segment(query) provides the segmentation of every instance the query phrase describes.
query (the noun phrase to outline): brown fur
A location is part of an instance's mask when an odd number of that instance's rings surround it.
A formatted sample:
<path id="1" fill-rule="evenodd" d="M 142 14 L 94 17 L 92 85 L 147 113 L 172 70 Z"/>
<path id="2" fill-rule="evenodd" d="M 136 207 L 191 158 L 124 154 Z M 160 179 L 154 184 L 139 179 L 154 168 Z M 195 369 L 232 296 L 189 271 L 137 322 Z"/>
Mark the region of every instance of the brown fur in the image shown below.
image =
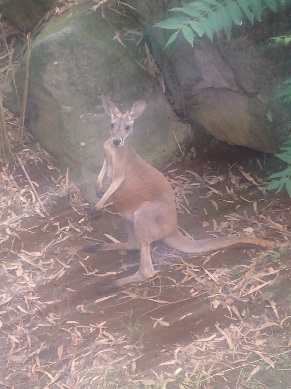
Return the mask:
<path id="1" fill-rule="evenodd" d="M 105 156 L 104 163 L 97 180 L 97 189 L 102 189 L 104 177 L 106 177 L 109 187 L 95 207 L 98 211 L 103 208 L 106 202 L 111 199 L 119 212 L 127 221 L 128 233 L 128 241 L 124 243 L 112 243 L 103 245 L 103 250 L 140 249 L 140 262 L 138 271 L 133 275 L 115 281 L 115 286 L 121 286 L 133 282 L 140 282 L 151 277 L 155 274 L 150 253 L 150 245 L 153 241 L 162 240 L 169 246 L 186 253 L 203 253 L 228 247 L 233 245 L 242 243 L 272 248 L 278 246 L 275 242 L 249 237 L 224 237 L 194 241 L 182 235 L 178 228 L 174 192 L 169 182 L 162 173 L 150 165 L 137 154 L 129 142 L 133 128 L 133 122 L 142 113 L 146 106 L 145 102 L 137 101 L 133 106 L 131 111 L 124 114 L 109 100 L 103 96 L 103 104 L 106 111 L 111 117 L 111 137 L 104 143 Z"/>

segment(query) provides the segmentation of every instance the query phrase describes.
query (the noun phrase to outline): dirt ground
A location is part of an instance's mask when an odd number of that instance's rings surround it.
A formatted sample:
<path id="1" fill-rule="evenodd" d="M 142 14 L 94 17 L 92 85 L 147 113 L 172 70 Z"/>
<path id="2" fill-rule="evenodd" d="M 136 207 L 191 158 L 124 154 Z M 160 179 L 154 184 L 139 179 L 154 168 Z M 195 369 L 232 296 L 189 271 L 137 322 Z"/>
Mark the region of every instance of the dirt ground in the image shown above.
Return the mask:
<path id="1" fill-rule="evenodd" d="M 156 277 L 139 285 L 130 285 L 112 294 L 99 294 L 103 286 L 113 279 L 135 271 L 138 264 L 138 252 L 98 252 L 99 242 L 126 239 L 123 221 L 110 206 L 97 215 L 81 198 L 76 188 L 61 175 L 48 155 L 36 145 L 27 144 L 17 158 L 1 164 L 0 247 L 0 387 L 13 389 L 62 388 L 275 388 L 285 389 L 291 388 L 291 311 L 291 273 L 290 250 L 279 247 L 275 250 L 245 248 L 229 249 L 204 255 L 186 255 L 170 249 L 158 242 L 152 246 L 153 259 L 158 272 Z M 291 235 L 291 200 L 283 194 L 266 193 L 264 181 L 271 170 L 273 161 L 265 156 L 246 149 L 222 144 L 210 153 L 202 153 L 190 162 L 172 164 L 165 172 L 175 188 L 180 227 L 196 239 L 212 236 L 248 234 L 288 243 Z"/>

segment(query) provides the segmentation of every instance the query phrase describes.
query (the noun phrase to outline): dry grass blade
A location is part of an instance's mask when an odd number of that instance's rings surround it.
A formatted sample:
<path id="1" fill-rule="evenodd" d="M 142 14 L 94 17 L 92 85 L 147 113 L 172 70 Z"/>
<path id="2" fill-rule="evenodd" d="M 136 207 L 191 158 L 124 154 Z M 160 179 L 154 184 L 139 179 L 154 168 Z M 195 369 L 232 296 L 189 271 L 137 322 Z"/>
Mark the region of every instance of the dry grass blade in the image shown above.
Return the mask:
<path id="1" fill-rule="evenodd" d="M 261 352 L 257 350 L 254 350 L 255 353 L 265 362 L 271 367 L 274 369 L 275 367 L 275 365 L 271 358 L 269 356 L 265 355 Z"/>
<path id="2" fill-rule="evenodd" d="M 1 150 L 0 157 L 5 158 L 11 153 L 11 144 L 8 133 L 7 129 L 6 124 L 2 99 L 2 95 L 0 92 L 0 138 Z"/>
<path id="3" fill-rule="evenodd" d="M 30 34 L 28 34 L 27 37 L 27 42 L 26 63 L 26 69 L 24 85 L 24 89 L 23 96 L 21 113 L 20 118 L 20 126 L 18 132 L 18 139 L 20 142 L 23 138 L 24 134 L 24 124 L 26 111 L 27 99 L 28 92 L 29 74 L 30 63 L 31 55 L 31 41 Z"/>
<path id="4" fill-rule="evenodd" d="M 230 349 L 232 350 L 234 348 L 234 344 L 233 344 L 232 340 L 226 330 L 224 330 L 218 325 L 220 324 L 216 324 L 215 326 L 222 335 L 223 335 L 227 342 Z"/>
<path id="5" fill-rule="evenodd" d="M 38 195 L 32 182 L 21 160 L 19 156 L 17 155 L 16 154 L 16 158 L 24 173 L 32 189 L 35 196 L 36 197 L 39 204 L 41 208 L 44 213 L 44 215 L 47 215 L 47 212 L 42 203 L 39 196 Z"/>

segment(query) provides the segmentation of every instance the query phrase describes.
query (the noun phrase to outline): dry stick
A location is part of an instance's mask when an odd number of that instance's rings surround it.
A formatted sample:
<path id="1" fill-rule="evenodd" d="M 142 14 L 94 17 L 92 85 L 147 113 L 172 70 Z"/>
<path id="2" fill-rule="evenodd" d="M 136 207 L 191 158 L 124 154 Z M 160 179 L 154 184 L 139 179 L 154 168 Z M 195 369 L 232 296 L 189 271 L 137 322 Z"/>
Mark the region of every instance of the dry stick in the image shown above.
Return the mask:
<path id="1" fill-rule="evenodd" d="M 36 191 L 34 186 L 25 168 L 21 160 L 17 154 L 16 157 L 16 158 L 20 165 L 30 185 L 37 200 L 41 208 L 45 215 L 48 215 L 48 213 L 44 207 L 41 201 L 39 196 Z"/>
<path id="2" fill-rule="evenodd" d="M 3 155 L 4 158 L 6 154 L 5 139 L 5 131 L 3 123 L 4 123 L 3 116 L 3 112 L 1 108 L 0 115 L 0 138 L 1 152 L 0 154 Z M 2 95 L 0 96 L 1 100 L 1 102 L 0 104 L 2 108 Z"/>
<path id="3" fill-rule="evenodd" d="M 26 70 L 24 87 L 23 98 L 21 114 L 19 131 L 18 136 L 19 141 L 23 138 L 24 126 L 25 115 L 26 111 L 27 99 L 28 90 L 29 74 L 29 70 L 31 55 L 31 43 L 30 34 L 27 34 L 27 44 L 26 65 Z"/>
<path id="4" fill-rule="evenodd" d="M 8 133 L 6 125 L 5 114 L 4 115 L 3 101 L 2 94 L 0 94 L 0 131 L 1 153 L 5 159 L 8 153 L 8 155 L 10 155 L 12 150 L 11 146 L 11 142 Z M 10 66 L 12 70 L 13 69 L 12 58 L 6 39 L 5 30 L 2 23 L 1 18 L 1 14 L 0 16 L 0 22 L 1 32 L 4 38 L 5 48 L 6 46 L 7 53 L 9 60 L 9 64 L 8 69 L 6 73 L 4 85 L 6 84 L 6 82 L 8 75 Z M 18 100 L 18 95 L 17 98 Z"/>
<path id="5" fill-rule="evenodd" d="M 11 74 L 14 87 L 17 101 L 19 112 L 21 108 L 21 106 L 18 91 L 16 83 L 14 67 L 13 62 L 13 51 L 14 50 L 10 51 L 6 41 L 5 39 L 5 44 L 7 49 L 9 61 L 8 69 L 6 74 L 6 78 L 4 84 L 5 86 L 9 75 L 9 69 L 11 72 Z"/>
<path id="6" fill-rule="evenodd" d="M 185 154 L 181 148 L 180 144 L 179 143 L 175 133 L 173 129 L 172 132 L 174 136 L 175 140 L 182 155 L 185 156 Z"/>
<path id="7" fill-rule="evenodd" d="M 1 130 L 0 128 L 1 140 L 3 157 L 5 157 L 8 152 L 8 155 L 11 154 L 11 145 L 6 126 L 6 123 L 4 115 L 4 111 L 2 101 L 2 93 L 0 96 L 0 124 Z"/>

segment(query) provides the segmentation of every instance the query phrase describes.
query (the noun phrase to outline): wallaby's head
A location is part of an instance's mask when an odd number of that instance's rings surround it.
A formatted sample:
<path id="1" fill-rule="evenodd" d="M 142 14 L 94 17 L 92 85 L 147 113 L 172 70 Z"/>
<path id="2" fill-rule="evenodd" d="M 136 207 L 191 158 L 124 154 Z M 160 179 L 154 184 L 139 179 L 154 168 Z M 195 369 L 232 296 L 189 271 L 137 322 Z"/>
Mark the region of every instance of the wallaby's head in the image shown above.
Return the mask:
<path id="1" fill-rule="evenodd" d="M 111 129 L 110 131 L 113 145 L 117 147 L 123 146 L 126 139 L 131 135 L 133 128 L 133 124 L 135 119 L 140 116 L 146 107 L 146 102 L 141 100 L 134 103 L 132 109 L 123 114 L 120 111 L 106 96 L 102 96 L 102 100 L 103 106 L 105 110 L 111 117 Z"/>

